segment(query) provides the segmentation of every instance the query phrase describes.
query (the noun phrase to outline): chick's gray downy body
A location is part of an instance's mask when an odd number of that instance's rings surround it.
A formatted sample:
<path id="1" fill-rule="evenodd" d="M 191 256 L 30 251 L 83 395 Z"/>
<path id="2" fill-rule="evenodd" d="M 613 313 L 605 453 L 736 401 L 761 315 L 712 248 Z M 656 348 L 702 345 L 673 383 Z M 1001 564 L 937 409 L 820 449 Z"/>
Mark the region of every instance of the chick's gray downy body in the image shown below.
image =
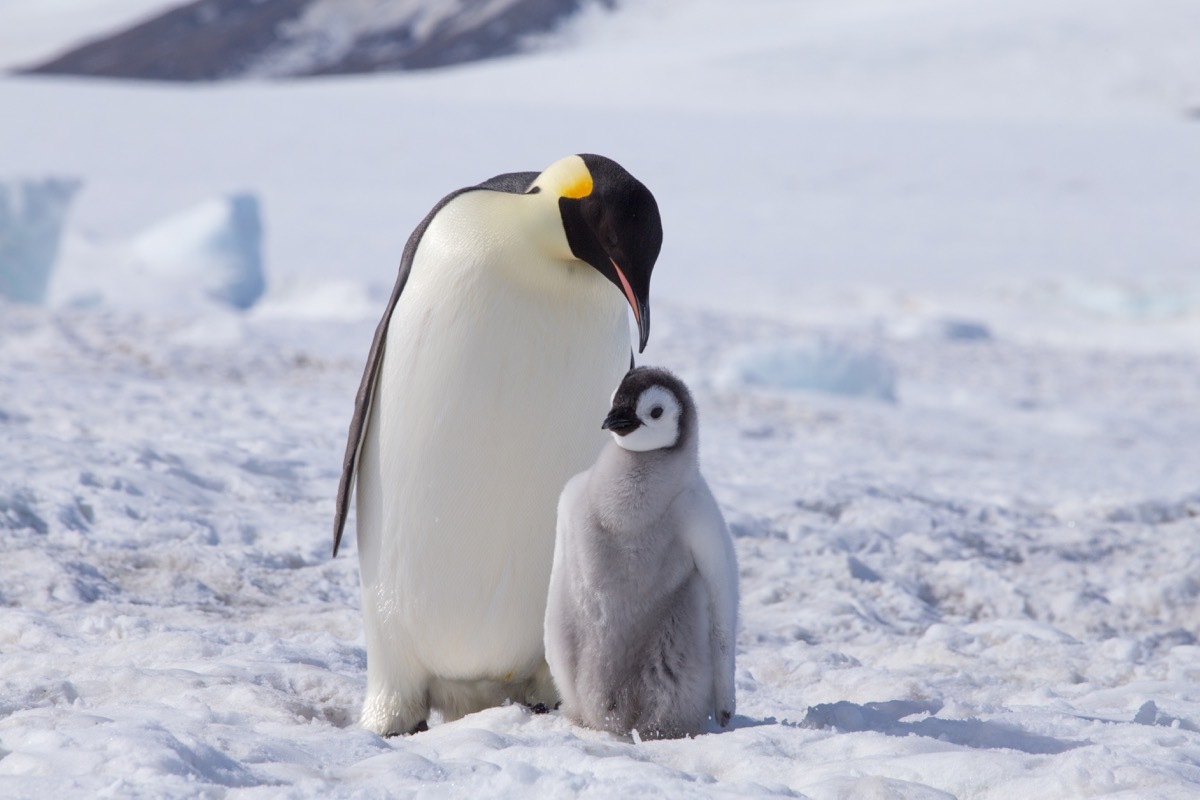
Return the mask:
<path id="1" fill-rule="evenodd" d="M 738 592 L 736 562 L 723 517 L 698 467 L 696 411 L 687 388 L 665 370 L 641 368 L 631 371 L 622 382 L 605 425 L 614 435 L 592 467 L 569 481 L 559 500 L 556 546 L 546 616 L 546 656 L 567 716 L 578 724 L 625 734 L 636 729 L 642 737 L 674 737 L 699 734 L 728 722 L 734 710 L 734 638 Z"/>

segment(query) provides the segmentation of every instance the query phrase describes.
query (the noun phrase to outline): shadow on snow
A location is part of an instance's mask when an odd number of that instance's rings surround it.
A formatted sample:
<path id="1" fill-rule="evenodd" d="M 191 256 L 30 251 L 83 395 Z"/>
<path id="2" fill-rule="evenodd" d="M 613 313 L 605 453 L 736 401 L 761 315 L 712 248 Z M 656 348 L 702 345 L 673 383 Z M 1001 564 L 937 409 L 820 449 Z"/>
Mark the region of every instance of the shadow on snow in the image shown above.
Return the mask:
<path id="1" fill-rule="evenodd" d="M 872 731 L 898 737 L 917 735 L 972 748 L 1016 750 L 1032 754 L 1058 754 L 1083 746 L 1085 742 L 1068 741 L 1029 733 L 1013 726 L 975 719 L 963 720 L 940 719 L 933 716 L 943 707 L 937 700 L 928 702 L 897 700 L 862 704 L 841 701 L 810 707 L 799 727 L 819 729 L 833 729 L 843 732 Z M 927 715 L 909 722 L 904 718 Z"/>

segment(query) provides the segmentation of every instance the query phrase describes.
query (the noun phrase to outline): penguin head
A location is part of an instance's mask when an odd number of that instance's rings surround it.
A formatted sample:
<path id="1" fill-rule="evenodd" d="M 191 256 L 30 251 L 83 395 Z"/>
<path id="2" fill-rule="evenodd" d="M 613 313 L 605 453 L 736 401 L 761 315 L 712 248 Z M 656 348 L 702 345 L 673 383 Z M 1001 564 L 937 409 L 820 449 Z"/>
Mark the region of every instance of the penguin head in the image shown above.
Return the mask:
<path id="1" fill-rule="evenodd" d="M 639 452 L 673 448 L 690 439 L 689 434 L 694 427 L 694 405 L 689 391 L 684 383 L 669 371 L 660 368 L 638 367 L 627 373 L 613 397 L 610 411 L 601 427 L 611 432 L 617 445 L 628 451 Z"/>
<path id="2" fill-rule="evenodd" d="M 633 310 L 639 333 L 639 352 L 643 352 L 648 340 L 650 323 L 649 288 L 651 274 L 662 244 L 662 228 L 657 203 L 648 189 L 615 161 L 599 155 L 581 154 L 566 157 L 552 164 L 533 182 L 530 191 L 543 191 L 555 197 L 571 256 L 592 266 L 620 290 Z"/>

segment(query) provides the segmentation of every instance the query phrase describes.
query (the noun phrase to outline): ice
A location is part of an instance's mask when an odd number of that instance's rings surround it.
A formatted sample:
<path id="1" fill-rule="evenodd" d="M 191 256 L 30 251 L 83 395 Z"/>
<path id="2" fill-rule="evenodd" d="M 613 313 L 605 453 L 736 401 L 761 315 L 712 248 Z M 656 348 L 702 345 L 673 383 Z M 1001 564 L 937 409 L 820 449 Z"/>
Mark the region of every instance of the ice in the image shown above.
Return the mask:
<path id="1" fill-rule="evenodd" d="M 1132 281 L 1118 282 L 1087 282 L 1076 280 L 1053 287 L 1052 292 L 1066 302 L 1096 314 L 1133 320 L 1158 319 L 1189 316 L 1200 313 L 1200 294 L 1186 284 L 1149 286 Z"/>
<path id="2" fill-rule="evenodd" d="M 983 342 L 992 339 L 992 334 L 988 326 L 984 323 L 971 320 L 959 319 L 946 319 L 940 321 L 940 333 L 948 339 L 969 342 Z"/>
<path id="3" fill-rule="evenodd" d="M 0 182 L 0 296 L 16 302 L 39 303 L 43 301 L 58 258 L 61 236 L 72 200 L 81 185 L 79 181 L 70 179 L 43 179 Z"/>
<path id="4" fill-rule="evenodd" d="M 862 397 L 890 402 L 896 402 L 897 371 L 895 365 L 880 353 L 824 337 L 818 337 L 809 340 L 753 346 L 733 356 L 723 367 L 719 380 L 726 386 L 738 385 L 777 389 L 814 391 L 838 395 Z"/>
<path id="5" fill-rule="evenodd" d="M 161 280 L 177 285 L 192 286 L 212 300 L 242 309 L 251 307 L 264 292 L 264 275 L 262 249 L 262 226 L 257 196 L 246 192 L 205 202 L 161 222 L 132 241 L 133 256 L 151 280 Z"/>
<path id="6" fill-rule="evenodd" d="M 208 304 L 244 310 L 254 305 L 265 292 L 261 215 L 256 195 L 240 193 L 208 200 L 162 220 L 127 241 L 92 241 L 81 238 L 70 239 L 63 267 L 49 294 L 52 304 L 77 307 L 94 306 L 133 309 L 194 309 Z"/>

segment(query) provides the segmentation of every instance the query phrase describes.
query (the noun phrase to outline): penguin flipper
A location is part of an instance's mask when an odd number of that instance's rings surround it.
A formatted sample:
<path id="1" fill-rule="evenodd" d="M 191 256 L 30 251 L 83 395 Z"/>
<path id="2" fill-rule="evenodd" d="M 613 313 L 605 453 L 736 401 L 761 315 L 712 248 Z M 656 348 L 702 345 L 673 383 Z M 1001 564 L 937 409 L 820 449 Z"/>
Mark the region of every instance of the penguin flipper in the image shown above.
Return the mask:
<path id="1" fill-rule="evenodd" d="M 717 722 L 725 727 L 736 709 L 734 678 L 738 598 L 738 572 L 733 543 L 717 503 L 703 477 L 699 479 L 675 501 L 683 521 L 684 540 L 691 552 L 701 577 L 706 586 L 710 608 L 710 643 L 714 682 L 712 689 Z"/>
<path id="2" fill-rule="evenodd" d="M 498 191 L 513 194 L 524 194 L 540 173 L 534 172 L 503 173 L 473 186 L 456 190 L 440 200 L 419 224 L 410 236 L 404 249 L 396 281 L 383 316 L 376 329 L 360 384 L 356 395 L 354 412 L 350 423 L 342 471 L 337 492 L 333 536 L 333 557 L 337 555 L 344 529 L 356 476 L 358 457 L 367 429 L 367 422 L 379 371 L 383 358 L 388 328 L 394 310 L 409 277 L 417 248 L 425 232 L 435 216 L 449 202 L 465 192 L 479 190 Z"/>

